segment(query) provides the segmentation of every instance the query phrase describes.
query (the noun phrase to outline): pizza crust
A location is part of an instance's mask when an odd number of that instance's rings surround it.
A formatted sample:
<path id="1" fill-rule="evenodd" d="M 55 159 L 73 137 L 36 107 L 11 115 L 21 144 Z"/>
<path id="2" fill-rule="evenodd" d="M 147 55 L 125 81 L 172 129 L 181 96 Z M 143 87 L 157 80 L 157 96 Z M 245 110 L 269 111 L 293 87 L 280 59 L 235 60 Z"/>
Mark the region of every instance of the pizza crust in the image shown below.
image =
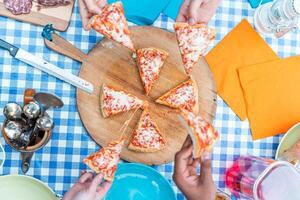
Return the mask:
<path id="1" fill-rule="evenodd" d="M 196 81 L 191 77 L 191 78 L 193 85 L 195 96 L 196 102 L 192 109 L 193 113 L 197 115 L 199 112 L 199 94 L 198 85 Z"/>
<path id="2" fill-rule="evenodd" d="M 101 88 L 100 97 L 100 109 L 103 117 L 106 118 L 109 116 L 105 109 L 104 108 L 104 102 L 103 91 L 103 87 L 105 87 L 105 84 L 103 84 Z"/>

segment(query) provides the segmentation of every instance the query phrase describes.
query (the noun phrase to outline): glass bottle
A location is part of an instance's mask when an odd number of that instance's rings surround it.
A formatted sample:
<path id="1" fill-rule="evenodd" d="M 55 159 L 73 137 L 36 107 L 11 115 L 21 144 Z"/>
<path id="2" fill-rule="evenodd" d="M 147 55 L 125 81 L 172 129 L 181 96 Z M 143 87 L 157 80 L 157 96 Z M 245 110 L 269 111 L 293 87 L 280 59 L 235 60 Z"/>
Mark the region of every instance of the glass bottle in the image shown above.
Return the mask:
<path id="1" fill-rule="evenodd" d="M 288 32 L 296 28 L 298 23 L 298 19 L 300 18 L 300 0 L 276 0 L 276 1 L 265 4 L 261 6 L 255 11 L 254 20 L 254 24 L 256 29 L 261 33 L 265 35 L 274 35 L 279 38 Z"/>

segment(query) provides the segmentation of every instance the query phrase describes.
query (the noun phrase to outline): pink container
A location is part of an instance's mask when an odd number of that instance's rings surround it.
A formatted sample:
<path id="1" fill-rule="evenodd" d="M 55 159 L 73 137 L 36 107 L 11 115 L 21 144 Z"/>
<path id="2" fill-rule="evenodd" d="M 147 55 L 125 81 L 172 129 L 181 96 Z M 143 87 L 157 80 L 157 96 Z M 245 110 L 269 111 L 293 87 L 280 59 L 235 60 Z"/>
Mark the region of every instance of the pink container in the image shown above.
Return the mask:
<path id="1" fill-rule="evenodd" d="M 234 195 L 237 197 L 245 199 L 266 200 L 281 200 L 285 199 L 292 200 L 300 200 L 300 193 L 298 192 L 300 184 L 300 173 L 294 166 L 287 162 L 283 161 L 276 161 L 269 159 L 251 156 L 242 156 L 235 161 L 231 167 L 227 170 L 226 175 L 226 184 Z"/>

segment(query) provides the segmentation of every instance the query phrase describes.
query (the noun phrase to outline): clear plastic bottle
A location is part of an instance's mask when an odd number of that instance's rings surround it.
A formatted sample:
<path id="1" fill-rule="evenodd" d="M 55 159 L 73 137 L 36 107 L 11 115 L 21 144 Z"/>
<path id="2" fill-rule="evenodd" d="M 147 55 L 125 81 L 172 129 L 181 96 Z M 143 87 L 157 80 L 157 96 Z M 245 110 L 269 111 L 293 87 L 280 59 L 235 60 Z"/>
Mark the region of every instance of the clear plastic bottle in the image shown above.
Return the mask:
<path id="1" fill-rule="evenodd" d="M 255 28 L 261 33 L 267 35 L 274 35 L 277 37 L 281 37 L 286 33 L 297 27 L 298 21 L 300 17 L 300 0 L 276 0 L 276 1 L 265 4 L 261 6 L 257 9 L 255 13 L 254 20 Z"/>

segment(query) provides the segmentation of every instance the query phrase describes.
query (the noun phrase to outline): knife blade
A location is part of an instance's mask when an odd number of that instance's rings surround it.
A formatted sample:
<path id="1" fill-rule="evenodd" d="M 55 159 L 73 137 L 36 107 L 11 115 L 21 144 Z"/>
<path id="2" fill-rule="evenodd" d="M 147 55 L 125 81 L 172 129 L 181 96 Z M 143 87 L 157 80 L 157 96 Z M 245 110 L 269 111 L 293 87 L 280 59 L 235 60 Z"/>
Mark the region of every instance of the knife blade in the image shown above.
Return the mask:
<path id="1" fill-rule="evenodd" d="M 10 55 L 17 59 L 18 59 L 38 69 L 51 75 L 72 85 L 89 93 L 92 93 L 94 89 L 93 85 L 85 80 L 77 76 L 58 67 L 52 64 L 47 61 L 32 54 L 7 42 L 1 39 L 0 40 L 0 48 L 4 49 L 8 51 L 9 51 Z"/>

